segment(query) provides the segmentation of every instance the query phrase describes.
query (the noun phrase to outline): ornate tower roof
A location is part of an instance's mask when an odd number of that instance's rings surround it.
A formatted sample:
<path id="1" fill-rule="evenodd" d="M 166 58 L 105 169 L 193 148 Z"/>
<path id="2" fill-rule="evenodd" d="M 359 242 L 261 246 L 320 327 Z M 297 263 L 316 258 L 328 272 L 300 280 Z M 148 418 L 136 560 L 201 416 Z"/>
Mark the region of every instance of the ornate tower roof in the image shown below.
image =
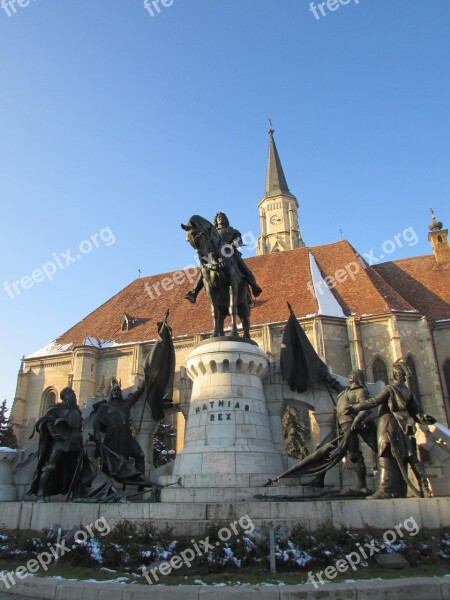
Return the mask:
<path id="1" fill-rule="evenodd" d="M 282 193 L 290 194 L 290 193 L 281 163 L 274 138 L 274 131 L 271 120 L 269 119 L 270 126 L 269 133 L 270 138 L 269 145 L 269 152 L 267 165 L 265 189 L 265 196 L 270 196 Z"/>
<path id="2" fill-rule="evenodd" d="M 430 231 L 435 231 L 442 230 L 443 224 L 443 223 L 437 220 L 435 216 L 435 213 L 433 209 L 430 209 L 432 220 L 429 226 Z"/>
<path id="3" fill-rule="evenodd" d="M 258 239 L 257 255 L 296 249 L 304 246 L 298 223 L 298 210 L 299 206 L 296 197 L 289 190 L 279 156 L 274 138 L 274 131 L 271 119 L 269 119 L 269 150 L 266 174 L 265 192 L 263 198 L 258 205 L 261 227 L 261 235 Z"/>
<path id="4" fill-rule="evenodd" d="M 450 264 L 450 247 L 448 239 L 448 229 L 443 229 L 443 223 L 436 219 L 433 209 L 431 211 L 432 221 L 429 226 L 429 231 L 428 238 L 431 243 L 436 261 L 438 265 Z"/>

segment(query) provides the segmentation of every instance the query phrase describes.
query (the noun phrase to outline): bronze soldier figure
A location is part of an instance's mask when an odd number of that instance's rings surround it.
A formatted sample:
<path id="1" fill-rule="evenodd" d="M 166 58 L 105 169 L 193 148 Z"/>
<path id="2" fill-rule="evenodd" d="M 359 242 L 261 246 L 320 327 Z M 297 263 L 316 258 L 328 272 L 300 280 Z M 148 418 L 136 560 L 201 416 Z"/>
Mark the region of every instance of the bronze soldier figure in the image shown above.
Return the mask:
<path id="1" fill-rule="evenodd" d="M 27 495 L 37 494 L 36 502 L 46 502 L 45 497 L 58 494 L 66 494 L 69 490 L 79 461 L 82 448 L 82 421 L 81 412 L 77 405 L 77 399 L 74 391 L 67 386 L 60 392 L 61 403 L 51 405 L 44 416 L 36 424 L 35 429 L 40 434 L 38 463 L 36 476 Z"/>
<path id="2" fill-rule="evenodd" d="M 134 459 L 136 469 L 144 476 L 145 470 L 145 457 L 142 449 L 132 433 L 130 413 L 132 408 L 144 392 L 145 383 L 141 382 L 136 391 L 124 399 L 121 388 L 118 382 L 114 380 L 110 392 L 108 401 L 101 404 L 95 414 L 93 423 L 94 433 L 94 440 L 97 444 L 102 443 L 106 448 L 128 460 L 130 458 Z M 113 475 L 115 471 L 112 465 L 108 465 L 108 460 L 104 460 L 103 469 L 108 475 Z M 105 434 L 102 442 L 101 433 Z"/>
<path id="3" fill-rule="evenodd" d="M 234 251 L 233 255 L 236 260 L 237 266 L 245 278 L 252 291 L 256 299 L 263 291 L 258 285 L 254 275 L 242 258 L 242 254 L 236 248 L 242 245 L 241 233 L 237 230 L 231 227 L 227 215 L 222 212 L 218 212 L 215 217 L 213 223 L 221 239 L 223 245 L 228 245 L 233 247 Z M 199 293 L 204 286 L 203 277 L 201 273 L 193 290 L 190 290 L 184 297 L 194 304 Z"/>
<path id="4" fill-rule="evenodd" d="M 363 455 L 360 448 L 359 435 L 374 450 L 376 450 L 376 433 L 374 423 L 368 420 L 369 412 L 361 412 L 357 415 L 346 414 L 347 409 L 353 405 L 361 403 L 367 399 L 369 395 L 365 383 L 365 378 L 364 373 L 360 370 L 354 370 L 348 376 L 350 386 L 339 393 L 336 409 L 336 418 L 339 431 L 340 434 L 346 434 L 351 430 L 348 440 L 347 453 L 348 458 L 356 467 L 356 473 L 358 480 L 357 490 L 368 493 L 366 482 L 366 467 Z M 325 472 L 316 477 L 309 485 L 322 488 L 324 486 Z"/>
<path id="5" fill-rule="evenodd" d="M 369 420 L 369 412 L 362 411 L 355 417 L 345 414 L 347 408 L 363 401 L 368 398 L 368 392 L 365 383 L 365 377 L 363 371 L 357 370 L 351 372 L 348 376 L 350 387 L 339 395 L 336 410 L 336 415 L 339 429 L 341 433 L 346 433 L 350 428 L 353 433 L 350 437 L 347 456 L 356 467 L 356 472 L 358 480 L 357 490 L 367 493 L 366 476 L 366 467 L 363 455 L 360 448 L 359 436 L 361 436 L 368 446 L 375 450 L 376 448 L 376 431 L 373 422 Z"/>
<path id="6" fill-rule="evenodd" d="M 393 375 L 394 385 L 388 385 L 377 395 L 373 398 L 361 401 L 348 407 L 345 412 L 349 414 L 377 407 L 379 420 L 377 430 L 378 452 L 380 471 L 380 480 L 378 490 L 369 498 L 378 499 L 406 496 L 406 489 L 403 483 L 399 492 L 399 476 L 413 490 L 416 495 L 430 497 L 431 493 L 425 471 L 417 456 L 414 443 L 415 422 L 431 424 L 435 422 L 434 418 L 423 413 L 416 399 L 405 383 L 410 370 L 404 361 L 400 360 L 395 363 L 393 369 Z M 409 463 L 419 483 L 420 491 L 416 490 L 408 478 L 407 469 Z"/>

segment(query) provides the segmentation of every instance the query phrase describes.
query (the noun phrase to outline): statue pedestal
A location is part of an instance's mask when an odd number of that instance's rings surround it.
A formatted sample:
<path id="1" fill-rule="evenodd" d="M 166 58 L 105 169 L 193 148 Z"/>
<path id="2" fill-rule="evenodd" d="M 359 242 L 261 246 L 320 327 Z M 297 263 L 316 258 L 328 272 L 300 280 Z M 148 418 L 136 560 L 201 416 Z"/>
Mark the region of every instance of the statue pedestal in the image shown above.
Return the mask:
<path id="1" fill-rule="evenodd" d="M 185 444 L 183 450 L 176 457 L 172 477 L 182 477 L 183 486 L 194 487 L 246 487 L 253 484 L 262 485 L 264 481 L 282 472 L 284 468 L 283 457 L 274 445 L 262 382 L 268 368 L 268 359 L 264 351 L 248 342 L 215 338 L 201 343 L 186 359 L 187 373 L 194 382 L 185 433 Z"/>
<path id="2" fill-rule="evenodd" d="M 13 481 L 12 463 L 15 461 L 20 451 L 8 448 L 0 448 L 0 502 L 13 501 L 17 499 L 17 488 Z"/>

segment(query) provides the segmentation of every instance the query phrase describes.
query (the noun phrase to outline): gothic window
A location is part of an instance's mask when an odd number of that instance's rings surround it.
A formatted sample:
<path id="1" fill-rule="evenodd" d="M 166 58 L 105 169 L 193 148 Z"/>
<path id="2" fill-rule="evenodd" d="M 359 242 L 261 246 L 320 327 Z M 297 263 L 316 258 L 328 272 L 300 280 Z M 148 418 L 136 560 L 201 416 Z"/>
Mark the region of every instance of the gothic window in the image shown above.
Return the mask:
<path id="1" fill-rule="evenodd" d="M 44 415 L 51 404 L 57 404 L 57 391 L 53 388 L 49 388 L 45 390 L 42 396 L 40 416 Z"/>
<path id="2" fill-rule="evenodd" d="M 388 373 L 386 363 L 380 357 L 376 357 L 372 365 L 373 381 L 375 382 L 381 380 L 387 385 L 388 383 Z"/>

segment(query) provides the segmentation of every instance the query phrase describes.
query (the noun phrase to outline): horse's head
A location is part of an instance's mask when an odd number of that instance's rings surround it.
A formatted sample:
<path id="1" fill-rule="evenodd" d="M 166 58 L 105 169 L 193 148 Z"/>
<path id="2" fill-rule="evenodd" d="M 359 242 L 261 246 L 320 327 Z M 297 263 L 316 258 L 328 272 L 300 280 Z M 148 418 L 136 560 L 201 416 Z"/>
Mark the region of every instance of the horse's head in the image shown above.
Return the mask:
<path id="1" fill-rule="evenodd" d="M 198 230 L 194 222 L 190 219 L 187 224 L 181 224 L 182 229 L 186 232 L 186 241 L 188 241 L 195 250 L 199 251 L 201 248 L 201 241 L 200 237 L 202 236 L 202 232 Z"/>
<path id="2" fill-rule="evenodd" d="M 210 252 L 218 250 L 220 247 L 220 238 L 215 228 L 209 221 L 198 215 L 194 215 L 189 220 L 187 224 L 181 224 L 182 229 L 186 231 L 186 239 L 196 251 L 200 252 L 203 256 L 207 257 Z"/>

